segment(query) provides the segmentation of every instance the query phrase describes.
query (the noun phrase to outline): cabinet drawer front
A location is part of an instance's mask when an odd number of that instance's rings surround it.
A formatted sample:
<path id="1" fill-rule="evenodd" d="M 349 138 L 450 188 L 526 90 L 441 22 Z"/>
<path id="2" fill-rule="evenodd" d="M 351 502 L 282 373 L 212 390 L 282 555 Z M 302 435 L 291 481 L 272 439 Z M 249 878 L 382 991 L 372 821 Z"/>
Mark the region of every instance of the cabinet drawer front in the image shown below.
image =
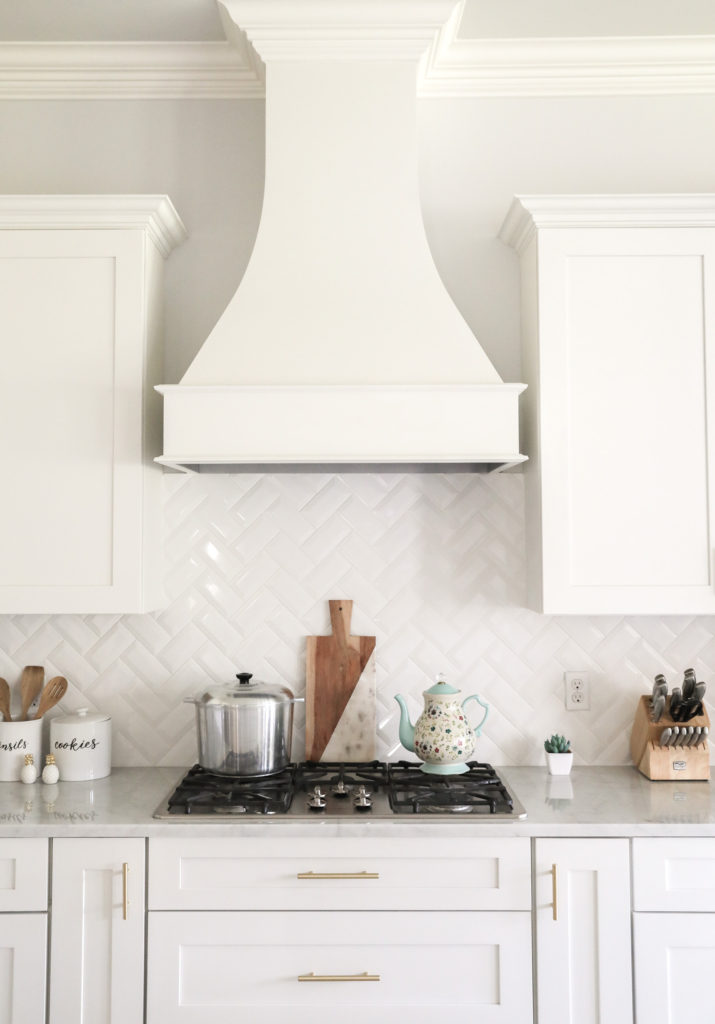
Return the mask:
<path id="1" fill-rule="evenodd" d="M 715 838 L 675 839 L 644 839 L 633 840 L 634 911 L 715 911 Z"/>
<path id="2" fill-rule="evenodd" d="M 0 911 L 45 911 L 48 906 L 48 842 L 44 839 L 2 839 L 0 843 Z"/>
<path id="3" fill-rule="evenodd" d="M 434 1024 L 435 1018 L 479 1020 L 480 1024 L 513 1024 L 531 1021 L 531 926 L 529 913 L 251 913 L 188 913 L 150 913 L 147 1012 L 147 1024 L 163 1024 L 168 1020 L 185 1024 L 234 1024 L 239 1019 L 261 1020 L 261 1024 L 285 1024 L 287 1007 L 292 1024 L 390 1024 L 408 1020 L 413 1024 Z"/>
<path id="4" fill-rule="evenodd" d="M 530 852 L 528 839 L 477 839 L 435 840 L 418 838 L 389 840 L 311 839 L 300 838 L 275 840 L 253 839 L 159 839 L 149 841 L 149 909 L 225 910 L 258 909 L 328 910 L 333 909 L 518 910 L 530 908 Z"/>

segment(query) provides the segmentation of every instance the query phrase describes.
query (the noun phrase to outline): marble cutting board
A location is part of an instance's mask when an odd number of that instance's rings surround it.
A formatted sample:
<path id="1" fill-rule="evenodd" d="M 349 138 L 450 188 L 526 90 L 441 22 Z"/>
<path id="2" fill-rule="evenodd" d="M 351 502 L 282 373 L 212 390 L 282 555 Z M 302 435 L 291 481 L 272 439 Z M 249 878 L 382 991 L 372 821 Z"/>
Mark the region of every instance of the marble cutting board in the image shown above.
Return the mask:
<path id="1" fill-rule="evenodd" d="M 327 636 L 309 636 L 306 642 L 306 759 L 314 761 L 368 761 L 375 759 L 376 721 L 375 636 L 351 636 L 350 629 L 353 600 L 329 600 L 332 634 Z"/>

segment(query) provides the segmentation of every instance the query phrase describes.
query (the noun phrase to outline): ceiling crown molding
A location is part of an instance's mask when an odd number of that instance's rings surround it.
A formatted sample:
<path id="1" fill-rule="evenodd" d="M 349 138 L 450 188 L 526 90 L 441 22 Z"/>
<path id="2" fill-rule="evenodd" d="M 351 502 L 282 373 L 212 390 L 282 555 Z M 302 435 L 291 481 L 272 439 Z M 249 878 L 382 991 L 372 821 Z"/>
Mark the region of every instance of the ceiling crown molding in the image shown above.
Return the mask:
<path id="1" fill-rule="evenodd" d="M 457 8 L 422 60 L 418 95 L 431 98 L 689 94 L 715 93 L 715 36 L 488 39 L 463 39 L 459 37 L 461 8 Z M 236 32 L 229 42 L 0 42 L 0 99 L 56 100 L 77 99 L 253 99 L 265 96 L 263 64 L 243 33 Z"/>
<path id="2" fill-rule="evenodd" d="M 678 94 L 711 93 L 715 91 L 715 35 L 677 36 L 469 39 L 458 37 L 463 9 L 460 5 L 438 35 L 423 62 L 420 95 L 434 97 L 499 97 Z"/>

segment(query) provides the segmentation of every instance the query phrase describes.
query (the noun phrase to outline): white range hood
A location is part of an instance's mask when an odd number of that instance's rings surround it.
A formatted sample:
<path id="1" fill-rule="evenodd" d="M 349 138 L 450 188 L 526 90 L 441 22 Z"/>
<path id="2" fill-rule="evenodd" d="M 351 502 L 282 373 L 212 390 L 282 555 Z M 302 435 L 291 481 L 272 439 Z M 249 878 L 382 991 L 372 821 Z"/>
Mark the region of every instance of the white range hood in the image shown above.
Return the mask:
<path id="1" fill-rule="evenodd" d="M 266 178 L 262 219 L 251 260 L 237 292 L 178 386 L 164 386 L 164 464 L 191 470 L 294 469 L 317 465 L 490 469 L 523 461 L 518 442 L 518 397 L 525 385 L 503 383 L 446 291 L 434 265 L 424 232 L 417 181 L 416 82 L 419 60 L 455 7 L 455 0 L 223 0 L 228 15 L 247 35 L 266 64 Z"/>

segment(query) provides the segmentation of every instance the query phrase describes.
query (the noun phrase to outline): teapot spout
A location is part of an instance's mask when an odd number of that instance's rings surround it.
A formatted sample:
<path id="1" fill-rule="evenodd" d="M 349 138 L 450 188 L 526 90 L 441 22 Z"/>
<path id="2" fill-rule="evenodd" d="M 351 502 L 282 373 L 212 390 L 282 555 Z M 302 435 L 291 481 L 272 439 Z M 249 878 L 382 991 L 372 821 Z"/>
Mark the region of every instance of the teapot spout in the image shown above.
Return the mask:
<path id="1" fill-rule="evenodd" d="M 399 738 L 402 745 L 410 752 L 414 752 L 414 740 L 415 728 L 409 719 L 409 714 L 404 699 L 401 695 L 395 695 L 395 699 L 399 705 L 401 710 L 399 729 Z"/>

